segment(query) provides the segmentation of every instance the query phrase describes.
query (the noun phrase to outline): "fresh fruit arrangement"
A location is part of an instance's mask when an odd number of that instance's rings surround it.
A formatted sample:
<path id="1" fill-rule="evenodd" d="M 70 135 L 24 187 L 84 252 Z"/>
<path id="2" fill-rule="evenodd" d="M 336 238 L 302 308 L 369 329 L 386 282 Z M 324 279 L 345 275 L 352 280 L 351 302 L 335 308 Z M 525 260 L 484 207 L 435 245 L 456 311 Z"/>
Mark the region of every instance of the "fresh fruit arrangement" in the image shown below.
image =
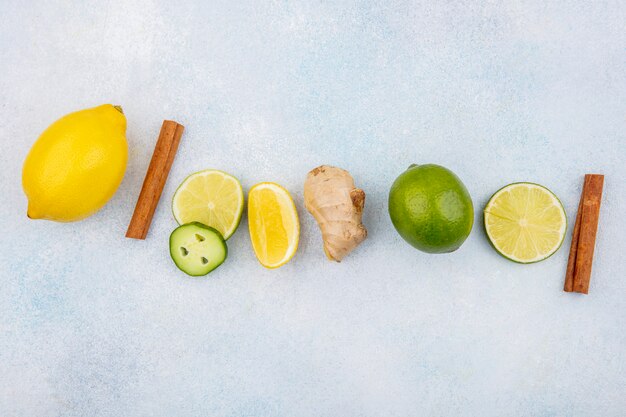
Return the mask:
<path id="1" fill-rule="evenodd" d="M 22 181 L 28 201 L 28 218 L 66 222 L 80 220 L 96 212 L 112 197 L 122 180 L 127 162 L 126 119 L 120 107 L 106 104 L 66 115 L 48 127 L 34 144 L 24 162 Z M 474 207 L 469 192 L 459 177 L 447 168 L 434 164 L 412 165 L 395 179 L 389 190 L 388 205 L 389 216 L 398 234 L 413 247 L 427 253 L 448 253 L 458 250 L 471 233 L 474 220 Z M 203 276 L 218 268 L 228 257 L 227 241 L 239 227 L 244 207 L 244 192 L 239 180 L 220 170 L 209 169 L 189 175 L 176 190 L 172 199 L 172 213 L 179 226 L 171 233 L 169 243 L 170 256 L 177 267 L 190 276 Z M 562 246 L 567 228 L 567 218 L 564 207 L 554 193 L 539 184 L 520 182 L 504 186 L 492 196 L 484 208 L 484 225 L 487 237 L 497 252 L 509 260 L 522 264 L 539 262 L 553 255 Z M 324 252 L 329 260 L 340 262 L 367 238 L 367 230 L 362 221 L 366 193 L 356 185 L 348 170 L 322 164 L 308 173 L 304 185 L 304 205 L 318 223 L 322 236 Z M 289 192 L 277 183 L 261 182 L 249 189 L 247 211 L 250 240 L 255 254 L 262 266 L 273 269 L 284 265 L 292 259 L 298 248 L 300 225 L 296 206 Z M 575 225 L 564 290 L 570 292 L 588 292 L 604 177 L 591 173 L 586 176 Z M 126 236 L 139 239 L 145 239 L 185 127 L 167 119 L 163 124 Z"/>

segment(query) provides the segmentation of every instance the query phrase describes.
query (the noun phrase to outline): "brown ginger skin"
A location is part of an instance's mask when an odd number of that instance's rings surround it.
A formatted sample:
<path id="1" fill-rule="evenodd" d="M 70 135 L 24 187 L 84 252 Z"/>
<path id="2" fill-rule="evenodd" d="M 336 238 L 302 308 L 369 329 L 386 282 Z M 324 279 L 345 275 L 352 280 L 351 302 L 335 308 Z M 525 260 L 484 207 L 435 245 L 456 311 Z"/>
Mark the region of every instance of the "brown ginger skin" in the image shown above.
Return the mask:
<path id="1" fill-rule="evenodd" d="M 362 222 L 362 215 L 365 199 L 364 191 L 355 187 L 353 178 L 347 171 L 333 166 L 322 165 L 310 171 L 305 182 L 304 191 L 305 206 L 316 220 L 321 230 L 324 244 L 324 251 L 329 259 L 339 262 L 363 241 L 367 236 L 367 231 Z"/>

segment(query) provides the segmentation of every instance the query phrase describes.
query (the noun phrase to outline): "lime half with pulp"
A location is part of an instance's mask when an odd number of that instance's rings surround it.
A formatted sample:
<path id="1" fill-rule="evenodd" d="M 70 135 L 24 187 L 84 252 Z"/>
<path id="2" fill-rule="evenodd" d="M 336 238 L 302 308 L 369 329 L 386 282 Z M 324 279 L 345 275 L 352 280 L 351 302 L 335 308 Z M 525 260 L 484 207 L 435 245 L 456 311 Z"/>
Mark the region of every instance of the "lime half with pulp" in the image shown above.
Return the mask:
<path id="1" fill-rule="evenodd" d="M 244 196 L 241 184 L 235 177 L 218 170 L 206 170 L 192 174 L 183 181 L 174 194 L 172 205 L 173 214 L 177 222 L 182 225 L 187 223 L 198 222 L 211 227 L 220 232 L 225 239 L 229 238 L 237 228 L 240 222 L 244 204 Z"/>
<path id="2" fill-rule="evenodd" d="M 493 246 L 502 256 L 519 263 L 532 263 L 541 261 L 549 257 L 559 249 L 563 242 L 567 228 L 567 222 L 565 210 L 556 195 L 543 186 L 531 183 L 516 183 L 505 186 L 495 193 L 488 202 L 484 210 L 484 222 L 486 233 Z"/>

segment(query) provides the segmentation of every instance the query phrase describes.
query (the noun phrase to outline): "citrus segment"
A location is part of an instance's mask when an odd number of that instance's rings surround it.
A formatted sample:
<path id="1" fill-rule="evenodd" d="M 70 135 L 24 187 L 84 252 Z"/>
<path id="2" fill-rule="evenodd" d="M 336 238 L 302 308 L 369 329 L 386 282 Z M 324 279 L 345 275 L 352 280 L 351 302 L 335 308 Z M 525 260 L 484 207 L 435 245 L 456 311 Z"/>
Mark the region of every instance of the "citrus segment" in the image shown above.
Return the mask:
<path id="1" fill-rule="evenodd" d="M 283 265 L 293 257 L 297 249 L 299 237 L 299 220 L 295 205 L 287 190 L 275 183 L 260 183 L 251 188 L 248 197 L 248 211 L 249 231 L 254 251 L 260 263 L 267 268 L 276 268 Z"/>

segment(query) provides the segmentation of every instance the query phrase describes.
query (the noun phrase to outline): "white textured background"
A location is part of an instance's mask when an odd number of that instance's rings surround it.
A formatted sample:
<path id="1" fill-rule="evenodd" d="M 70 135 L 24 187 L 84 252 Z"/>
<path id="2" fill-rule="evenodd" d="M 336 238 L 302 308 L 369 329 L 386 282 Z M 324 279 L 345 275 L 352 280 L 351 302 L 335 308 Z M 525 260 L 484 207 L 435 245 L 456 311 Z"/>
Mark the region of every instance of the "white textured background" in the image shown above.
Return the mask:
<path id="1" fill-rule="evenodd" d="M 28 1 L 0 0 L 0 190 L 0 416 L 624 416 L 626 412 L 626 189 L 626 6 L 623 1 L 471 1 L 274 2 Z M 168 234 L 176 226 L 168 206 L 175 187 L 189 173 L 212 166 L 239 176 L 246 189 L 260 181 L 277 181 L 294 193 L 302 221 L 301 247 L 292 262 L 277 271 L 264 270 L 253 257 L 245 220 L 229 243 L 230 257 L 220 269 L 205 279 L 191 279 L 178 272 L 168 256 Z M 129 164 L 125 179 L 112 201 L 96 215 L 76 225 L 27 220 L 20 168 L 30 146 L 47 125 L 68 112 L 107 102 L 123 105 L 128 120 Z M 572 225 L 563 249 L 547 261 L 529 267 L 510 263 L 491 249 L 481 228 L 481 209 L 490 195 L 506 183 L 524 180 L 545 184 L 561 198 L 572 221 L 585 172 L 605 173 L 606 183 L 590 296 L 561 292 Z M 434 256 L 418 252 L 398 238 L 387 215 L 386 198 L 391 181 L 411 163 L 431 163 L 447 165 L 465 181 L 476 206 L 476 225 L 465 245 L 454 254 Z M 318 228 L 302 205 L 302 184 L 308 170 L 323 162 L 348 168 L 367 193 L 365 220 L 371 237 L 341 265 L 324 260 Z M 147 241 L 131 241 L 123 238 L 163 118 L 174 118 L 187 128 Z"/>

